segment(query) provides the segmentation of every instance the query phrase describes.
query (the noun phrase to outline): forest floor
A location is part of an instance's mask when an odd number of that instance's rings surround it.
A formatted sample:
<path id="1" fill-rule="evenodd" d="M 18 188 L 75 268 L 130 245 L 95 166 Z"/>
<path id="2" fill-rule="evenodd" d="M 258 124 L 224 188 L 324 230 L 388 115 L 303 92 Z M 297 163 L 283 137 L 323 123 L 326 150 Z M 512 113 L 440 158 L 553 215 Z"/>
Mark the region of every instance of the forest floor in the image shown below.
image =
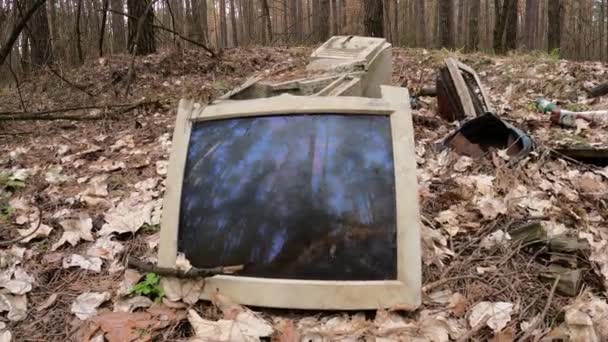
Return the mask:
<path id="1" fill-rule="evenodd" d="M 161 202 L 178 99 L 190 98 L 206 103 L 257 73 L 270 77 L 305 65 L 312 48 L 254 48 L 225 50 L 221 60 L 212 60 L 201 51 L 165 52 L 136 59 L 136 77 L 129 96 L 124 98 L 124 80 L 130 56 L 116 56 L 92 60 L 78 69 L 57 70 L 72 86 L 46 70 L 21 81 L 21 97 L 15 87 L 0 89 L 0 249 L 0 340 L 35 341 L 104 341 L 147 340 L 176 340 L 196 337 L 203 342 L 212 336 L 224 341 L 256 341 L 258 336 L 272 335 L 275 341 L 389 341 L 396 340 L 439 341 L 476 339 L 500 341 L 537 340 L 547 337 L 589 341 L 608 340 L 608 304 L 605 297 L 608 282 L 607 169 L 555 158 L 549 150 L 564 145 L 601 147 L 608 144 L 606 125 L 580 123 L 575 130 L 550 125 L 548 115 L 536 112 L 533 102 L 539 96 L 560 100 L 566 108 L 574 110 L 608 107 L 606 99 L 588 100 L 582 88 L 605 79 L 608 68 L 601 63 L 560 61 L 543 54 L 502 57 L 410 49 L 393 49 L 394 83 L 414 90 L 434 83 L 438 68 L 450 54 L 476 69 L 488 91 L 498 114 L 536 139 L 537 149 L 523 160 L 512 161 L 499 149 L 475 160 L 437 147 L 437 143 L 457 127 L 436 116 L 436 100 L 424 97 L 414 115 L 423 236 L 423 304 L 417 311 L 383 310 L 376 312 L 336 313 L 262 309 L 253 313 L 220 296 L 212 303 L 193 300 L 202 283 L 152 279 L 130 291 L 143 275 L 125 268 L 127 255 L 156 260 Z M 541 223 L 543 237 L 572 237 L 581 244 L 567 253 L 551 253 L 551 243 L 516 242 L 514 229 L 532 221 Z M 83 106 L 98 107 L 71 111 L 67 115 L 103 117 L 95 120 L 5 120 L 9 112 L 32 112 Z M 565 269 L 581 271 L 582 286 L 571 297 L 556 289 L 549 266 L 561 262 Z M 148 298 L 163 286 L 163 302 L 154 304 Z M 4 242 L 32 233 L 26 239 L 13 243 Z"/>

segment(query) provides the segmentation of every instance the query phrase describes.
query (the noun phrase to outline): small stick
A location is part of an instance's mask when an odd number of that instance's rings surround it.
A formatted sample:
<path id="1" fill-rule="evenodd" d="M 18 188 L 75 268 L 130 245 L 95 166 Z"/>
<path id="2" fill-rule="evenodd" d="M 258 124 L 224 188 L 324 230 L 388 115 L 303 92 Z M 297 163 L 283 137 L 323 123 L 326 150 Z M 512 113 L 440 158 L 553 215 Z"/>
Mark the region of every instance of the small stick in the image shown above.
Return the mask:
<path id="1" fill-rule="evenodd" d="M 475 275 L 465 275 L 461 276 L 458 276 L 440 279 L 440 280 L 430 283 L 429 284 L 422 287 L 422 292 L 428 293 L 429 291 L 441 286 L 447 283 L 455 280 L 470 279 L 475 279 L 482 280 L 481 278 Z"/>
<path id="2" fill-rule="evenodd" d="M 525 341 L 530 338 L 533 332 L 536 328 L 544 319 L 547 313 L 550 306 L 555 293 L 556 289 L 561 277 L 562 276 L 558 275 L 555 280 L 552 286 L 551 290 L 544 308 L 540 316 L 537 320 L 535 320 L 529 328 L 527 332 L 522 337 L 519 341 Z M 539 335 L 534 338 L 535 342 L 539 341 L 541 336 Z"/>
<path id="3" fill-rule="evenodd" d="M 39 215 L 38 214 L 39 217 L 37 226 L 33 231 L 28 234 L 11 240 L 5 241 L 0 241 L 0 246 L 7 246 L 21 241 L 31 236 L 36 233 L 39 229 L 41 225 L 42 219 L 42 212 L 39 206 L 35 207 L 37 208 Z"/>
<path id="4" fill-rule="evenodd" d="M 127 263 L 129 267 L 137 269 L 144 272 L 152 272 L 164 276 L 168 276 L 180 278 L 188 278 L 207 277 L 215 275 L 228 274 L 232 274 L 244 269 L 244 265 L 228 266 L 221 266 L 210 268 L 193 268 L 188 271 L 184 271 L 173 268 L 164 267 L 160 267 L 148 262 L 143 261 L 132 256 L 127 257 Z"/>
<path id="5" fill-rule="evenodd" d="M 95 97 L 93 96 L 95 95 L 86 90 L 84 86 L 78 85 L 74 83 L 73 83 L 64 77 L 49 65 L 48 68 L 51 72 L 61 80 L 67 84 L 71 87 L 82 92 L 91 97 Z"/>
<path id="6" fill-rule="evenodd" d="M 476 333 L 484 327 L 485 327 L 490 317 L 491 316 L 487 315 L 479 323 L 465 334 L 457 339 L 457 342 L 465 342 L 472 338 Z"/>

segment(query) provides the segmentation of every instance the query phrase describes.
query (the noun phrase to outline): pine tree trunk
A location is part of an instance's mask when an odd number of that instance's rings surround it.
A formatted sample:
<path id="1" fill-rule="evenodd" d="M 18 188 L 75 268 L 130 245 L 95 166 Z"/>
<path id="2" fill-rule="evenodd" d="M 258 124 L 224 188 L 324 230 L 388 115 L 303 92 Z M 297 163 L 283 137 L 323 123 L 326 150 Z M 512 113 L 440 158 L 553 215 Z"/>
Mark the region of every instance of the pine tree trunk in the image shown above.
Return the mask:
<path id="1" fill-rule="evenodd" d="M 127 3 L 129 15 L 128 23 L 129 39 L 128 43 L 130 53 L 134 53 L 137 55 L 145 55 L 154 53 L 156 50 L 153 24 L 154 22 L 154 14 L 153 6 L 149 8 L 146 15 L 146 10 L 151 0 L 128 0 Z M 136 43 L 136 39 L 139 19 L 144 16 L 139 35 L 139 39 Z"/>
<path id="2" fill-rule="evenodd" d="M 384 37 L 383 22 L 383 5 L 382 1 L 378 0 L 363 0 L 363 8 L 364 20 L 363 22 L 366 36 L 375 37 Z"/>
<path id="3" fill-rule="evenodd" d="M 124 28 L 125 24 L 123 15 L 113 12 L 111 16 L 111 22 L 113 43 L 112 44 L 112 51 L 116 53 L 124 51 L 126 48 L 125 32 Z M 112 11 L 124 12 L 124 4 L 123 0 L 111 0 L 110 5 Z"/>
<path id="4" fill-rule="evenodd" d="M 480 0 L 470 0 L 469 15 L 469 20 L 468 24 L 469 28 L 468 37 L 466 47 L 467 51 L 474 51 L 478 50 L 479 42 L 479 26 L 480 4 Z"/>
<path id="5" fill-rule="evenodd" d="M 454 0 L 444 0 L 439 2 L 438 7 L 438 32 L 440 48 L 441 47 L 452 49 L 455 47 L 454 28 Z"/>
<path id="6" fill-rule="evenodd" d="M 205 4 L 206 0 L 191 0 L 191 9 L 192 25 L 190 38 L 196 41 L 205 43 L 204 37 L 203 30 L 202 22 L 201 24 L 202 14 L 199 1 Z"/>
<path id="7" fill-rule="evenodd" d="M 38 9 L 32 16 L 32 17 L 28 24 L 30 36 L 31 50 L 31 63 L 35 66 L 43 66 L 52 64 L 53 60 L 50 32 L 48 23 L 46 6 L 42 5 Z M 27 3 L 27 8 L 30 8 L 38 2 L 34 0 L 29 0 Z"/>
<path id="8" fill-rule="evenodd" d="M 560 49 L 561 45 L 561 14 L 562 10 L 561 1 L 563 0 L 553 0 L 549 2 L 548 13 L 548 49 L 549 53 L 553 53 L 556 49 Z"/>

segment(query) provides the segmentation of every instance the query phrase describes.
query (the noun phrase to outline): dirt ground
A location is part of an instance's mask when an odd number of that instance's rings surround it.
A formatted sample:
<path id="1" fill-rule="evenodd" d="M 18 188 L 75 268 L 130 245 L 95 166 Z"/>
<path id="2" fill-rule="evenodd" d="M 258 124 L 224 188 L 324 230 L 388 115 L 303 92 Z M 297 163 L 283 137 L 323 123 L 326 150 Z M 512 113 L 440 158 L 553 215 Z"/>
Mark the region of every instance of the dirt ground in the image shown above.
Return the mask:
<path id="1" fill-rule="evenodd" d="M 423 238 L 423 305 L 415 312 L 385 311 L 358 313 L 319 313 L 261 309 L 258 317 L 273 328 L 272 340 L 289 341 L 305 338 L 315 341 L 401 340 L 444 341 L 467 337 L 499 341 L 556 336 L 608 339 L 608 306 L 604 296 L 608 277 L 607 184 L 608 169 L 553 157 L 551 149 L 564 146 L 606 147 L 606 123 L 585 124 L 569 129 L 550 124 L 548 114 L 537 113 L 532 101 L 541 96 L 557 101 L 570 110 L 602 109 L 607 107 L 606 99 L 587 99 L 583 89 L 606 78 L 607 67 L 602 63 L 558 61 L 545 54 L 496 56 L 415 49 L 393 49 L 393 84 L 408 87 L 412 93 L 424 86 L 433 85 L 443 59 L 452 55 L 477 70 L 499 116 L 531 135 L 538 148 L 523 160 L 511 161 L 499 149 L 475 160 L 438 147 L 438 143 L 458 126 L 437 117 L 435 98 L 420 98 L 414 117 Z M 119 291 L 125 283 L 125 261 L 128 255 L 154 259 L 158 237 L 158 219 L 178 99 L 192 98 L 205 104 L 254 75 L 281 78 L 306 64 L 312 47 L 231 49 L 224 51 L 220 60 L 212 60 L 202 50 L 168 51 L 136 59 L 136 78 L 127 97 L 124 92 L 129 55 L 91 60 L 76 70 L 60 70 L 71 85 L 45 70 L 21 80 L 19 92 L 15 87 L 0 89 L 0 220 L 0 242 L 23 236 L 25 229 L 39 228 L 31 240 L 1 245 L 0 279 L 24 281 L 28 289 L 12 290 L 6 286 L 0 292 L 0 320 L 16 341 L 81 341 L 103 330 L 111 341 L 102 323 L 76 317 L 72 305 L 84 292 L 109 293 L 96 310 L 98 315 L 112 311 L 128 297 Z M 555 261 L 544 244 L 514 244 L 508 233 L 530 221 L 539 221 L 548 236 L 568 236 L 586 243 L 588 248 L 570 253 L 583 280 L 573 297 L 552 289 L 552 282 L 543 277 Z M 140 340 L 181 340 L 199 334 L 190 313 L 192 309 L 206 320 L 232 319 L 220 305 L 179 299 L 162 303 L 165 321 L 143 309 L 127 310 L 126 316 L 146 313 L 146 325 L 137 329 Z M 95 120 L 2 120 L 12 113 L 90 106 L 98 107 L 64 112 L 69 115 L 103 117 Z M 480 319 L 485 307 L 505 308 L 508 320 L 495 313 Z M 97 272 L 94 259 L 76 263 L 73 254 L 102 258 L 101 268 Z M 15 302 L 26 297 L 26 312 L 20 313 Z M 97 245 L 104 253 L 90 252 Z M 137 330 L 130 326 L 127 336 Z M 30 278 L 19 276 L 24 270 Z"/>

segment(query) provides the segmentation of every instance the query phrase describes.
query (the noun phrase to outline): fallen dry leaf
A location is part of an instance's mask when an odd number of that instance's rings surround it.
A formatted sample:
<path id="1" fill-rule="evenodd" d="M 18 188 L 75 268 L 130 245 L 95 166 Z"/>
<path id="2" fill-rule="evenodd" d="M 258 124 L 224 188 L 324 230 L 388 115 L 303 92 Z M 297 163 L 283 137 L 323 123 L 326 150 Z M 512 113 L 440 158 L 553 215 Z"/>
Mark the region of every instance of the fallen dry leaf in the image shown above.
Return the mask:
<path id="1" fill-rule="evenodd" d="M 273 332 L 273 328 L 265 321 L 252 315 L 248 315 L 244 312 L 237 316 L 235 320 L 228 320 L 224 319 L 216 321 L 212 321 L 204 319 L 195 311 L 191 309 L 188 312 L 188 320 L 192 326 L 195 332 L 195 336 L 194 341 L 209 341 L 211 340 L 219 342 L 255 342 L 259 341 L 260 337 L 265 337 L 270 336 Z"/>
<path id="2" fill-rule="evenodd" d="M 598 342 L 608 340 L 608 304 L 605 299 L 602 299 L 596 296 L 589 291 L 585 291 L 570 305 L 565 308 L 565 322 L 568 334 L 572 341 Z"/>
<path id="3" fill-rule="evenodd" d="M 53 293 L 44 301 L 36 307 L 36 310 L 39 312 L 44 310 L 52 306 L 55 302 L 58 296 L 56 293 Z"/>
<path id="4" fill-rule="evenodd" d="M 66 269 L 72 267 L 80 267 L 81 269 L 88 270 L 99 273 L 101 269 L 103 261 L 99 257 L 89 256 L 84 256 L 76 254 L 69 255 L 71 256 L 66 256 L 63 260 L 62 267 Z"/>
<path id="5" fill-rule="evenodd" d="M 28 274 L 22 268 L 18 267 L 16 268 L 11 268 L 4 270 L 0 276 L 0 286 L 8 291 L 8 293 L 15 295 L 23 295 L 31 291 L 34 278 Z"/>
<path id="6" fill-rule="evenodd" d="M 117 291 L 117 295 L 122 296 L 128 295 L 131 289 L 134 285 L 138 283 L 142 276 L 138 271 L 131 269 L 127 269 L 124 273 L 123 279 L 119 285 L 119 287 Z"/>
<path id="7" fill-rule="evenodd" d="M 113 208 L 108 211 L 105 217 L 106 222 L 102 227 L 98 234 L 101 236 L 105 236 L 114 233 L 120 234 L 125 233 L 135 233 L 145 223 L 151 224 L 151 217 L 155 202 L 151 201 L 142 202 L 142 200 L 138 193 L 134 193 L 128 198 L 122 201 Z"/>
<path id="8" fill-rule="evenodd" d="M 466 312 L 467 307 L 468 303 L 467 299 L 461 294 L 457 292 L 451 296 L 449 301 L 448 308 L 449 308 L 451 313 L 456 317 L 463 317 Z"/>
<path id="9" fill-rule="evenodd" d="M 95 242 L 93 246 L 89 247 L 86 253 L 87 255 L 97 257 L 108 260 L 114 260 L 117 255 L 123 252 L 124 246 L 120 242 L 112 240 L 114 235 L 109 235 L 98 238 Z"/>
<path id="10" fill-rule="evenodd" d="M 8 311 L 7 318 L 11 321 L 20 321 L 26 318 L 27 314 L 27 299 L 26 295 L 12 295 L 8 294 L 0 293 L 0 312 Z"/>
<path id="11" fill-rule="evenodd" d="M 185 303 L 192 304 L 196 303 L 200 298 L 204 284 L 204 279 L 184 279 L 172 277 L 162 277 L 160 284 L 164 291 L 164 293 L 167 299 L 175 302 L 180 301 L 184 301 Z"/>
<path id="12" fill-rule="evenodd" d="M 64 230 L 62 235 L 59 241 L 52 246 L 51 251 L 54 251 L 65 243 L 69 243 L 71 246 L 76 246 L 80 240 L 93 241 L 94 239 L 91 232 L 92 226 L 92 219 L 85 214 L 82 214 L 79 219 L 72 219 L 61 221 L 60 224 Z"/>
<path id="13" fill-rule="evenodd" d="M 107 292 L 98 293 L 94 292 L 85 292 L 77 297 L 71 306 L 71 312 L 75 314 L 80 320 L 85 320 L 93 316 L 97 313 L 97 309 L 101 304 L 110 299 L 110 294 Z"/>
<path id="14" fill-rule="evenodd" d="M 141 296 L 136 296 L 134 297 L 114 302 L 113 311 L 116 312 L 125 312 L 129 313 L 133 311 L 138 308 L 145 308 L 149 307 L 153 305 L 153 301 L 147 297 Z"/>
<path id="15" fill-rule="evenodd" d="M 492 329 L 496 333 L 500 332 L 507 324 L 511 319 L 511 314 L 513 310 L 513 304 L 506 302 L 491 302 L 485 301 L 476 304 L 471 308 L 471 312 L 468 319 L 471 327 L 474 328 L 483 323 L 487 319 L 486 325 Z"/>
<path id="16" fill-rule="evenodd" d="M 4 322 L 0 322 L 0 342 L 11 342 L 12 340 L 12 334 L 10 330 L 8 330 L 8 328 Z"/>

